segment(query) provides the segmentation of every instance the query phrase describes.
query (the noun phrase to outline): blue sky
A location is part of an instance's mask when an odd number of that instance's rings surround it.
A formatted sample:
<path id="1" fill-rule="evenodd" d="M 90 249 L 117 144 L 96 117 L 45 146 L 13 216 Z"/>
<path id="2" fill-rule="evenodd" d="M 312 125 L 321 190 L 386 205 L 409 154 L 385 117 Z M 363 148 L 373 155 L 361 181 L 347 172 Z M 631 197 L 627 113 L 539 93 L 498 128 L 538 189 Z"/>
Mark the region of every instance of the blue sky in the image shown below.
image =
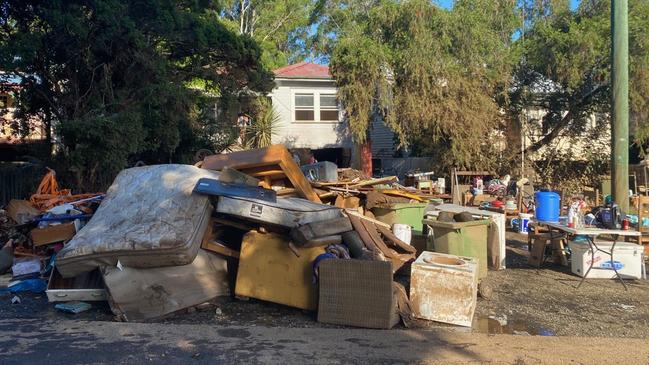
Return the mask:
<path id="1" fill-rule="evenodd" d="M 450 8 L 452 5 L 454 1 L 455 0 L 437 0 L 437 1 L 442 7 L 446 8 Z M 571 4 L 571 8 L 574 9 L 577 7 L 580 1 L 581 0 L 570 0 Z"/>

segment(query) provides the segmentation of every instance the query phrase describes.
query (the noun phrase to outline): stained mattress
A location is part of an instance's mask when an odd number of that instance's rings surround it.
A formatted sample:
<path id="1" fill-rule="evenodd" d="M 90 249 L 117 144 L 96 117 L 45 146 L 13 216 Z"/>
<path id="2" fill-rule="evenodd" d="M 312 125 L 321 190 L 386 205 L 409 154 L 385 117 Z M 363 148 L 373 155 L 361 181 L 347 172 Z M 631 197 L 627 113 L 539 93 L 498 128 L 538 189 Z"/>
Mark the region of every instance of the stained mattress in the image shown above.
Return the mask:
<path id="1" fill-rule="evenodd" d="M 334 206 L 316 203 L 300 198 L 280 198 L 275 202 L 270 202 L 262 200 L 244 197 L 237 197 L 219 196 L 216 211 L 219 213 L 231 215 L 241 218 L 267 224 L 271 224 L 290 228 L 294 228 L 308 223 L 331 220 L 342 216 L 342 210 Z"/>
<path id="2" fill-rule="evenodd" d="M 218 173 L 188 165 L 177 165 L 171 164 L 140 167 L 122 170 L 108 190 L 104 200 L 90 221 L 65 246 L 57 256 L 57 268 L 63 277 L 72 277 L 101 266 L 116 266 L 118 261 L 123 266 L 135 268 L 146 268 L 192 264 L 196 256 L 212 210 L 208 197 L 191 193 L 199 178 L 218 178 Z"/>

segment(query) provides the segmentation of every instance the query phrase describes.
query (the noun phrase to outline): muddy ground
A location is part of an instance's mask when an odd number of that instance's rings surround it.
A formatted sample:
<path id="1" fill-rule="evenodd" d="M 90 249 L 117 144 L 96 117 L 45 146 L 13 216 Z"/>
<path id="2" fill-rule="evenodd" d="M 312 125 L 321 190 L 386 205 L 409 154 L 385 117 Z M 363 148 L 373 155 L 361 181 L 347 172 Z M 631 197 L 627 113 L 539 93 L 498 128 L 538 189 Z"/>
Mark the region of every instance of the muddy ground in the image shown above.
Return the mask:
<path id="1" fill-rule="evenodd" d="M 510 333 L 522 335 L 541 335 L 649 338 L 649 285 L 648 281 L 629 282 L 628 292 L 617 280 L 587 280 L 580 289 L 575 289 L 579 278 L 571 274 L 569 268 L 551 264 L 539 270 L 527 267 L 525 254 L 527 242 L 525 236 L 508 232 L 507 270 L 490 271 L 485 283 L 494 290 L 490 300 L 479 298 L 473 332 Z M 262 326 L 299 328 L 322 327 L 338 327 L 318 323 L 314 313 L 251 299 L 245 301 L 232 298 L 219 298 L 211 303 L 176 314 L 155 322 L 173 324 L 210 324 L 228 326 Z M 44 294 L 20 294 L 21 304 L 11 304 L 12 294 L 0 293 L 0 320 L 14 318 L 32 318 L 53 319 L 60 318 L 103 321 L 113 321 L 114 317 L 105 303 L 93 303 L 92 310 L 76 315 L 60 313 L 49 304 Z M 449 327 L 432 322 L 416 321 L 410 325 L 416 328 Z"/>

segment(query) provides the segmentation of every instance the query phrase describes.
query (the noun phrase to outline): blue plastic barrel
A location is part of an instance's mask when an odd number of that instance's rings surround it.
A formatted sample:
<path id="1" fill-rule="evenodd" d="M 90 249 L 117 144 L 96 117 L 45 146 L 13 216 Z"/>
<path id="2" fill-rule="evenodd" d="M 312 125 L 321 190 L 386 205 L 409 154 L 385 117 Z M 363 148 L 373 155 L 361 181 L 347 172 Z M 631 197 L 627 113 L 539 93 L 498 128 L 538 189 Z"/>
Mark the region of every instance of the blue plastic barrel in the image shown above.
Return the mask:
<path id="1" fill-rule="evenodd" d="M 537 221 L 553 222 L 555 223 L 559 221 L 560 209 L 560 196 L 556 192 L 546 191 L 540 191 L 535 193 L 535 217 Z"/>

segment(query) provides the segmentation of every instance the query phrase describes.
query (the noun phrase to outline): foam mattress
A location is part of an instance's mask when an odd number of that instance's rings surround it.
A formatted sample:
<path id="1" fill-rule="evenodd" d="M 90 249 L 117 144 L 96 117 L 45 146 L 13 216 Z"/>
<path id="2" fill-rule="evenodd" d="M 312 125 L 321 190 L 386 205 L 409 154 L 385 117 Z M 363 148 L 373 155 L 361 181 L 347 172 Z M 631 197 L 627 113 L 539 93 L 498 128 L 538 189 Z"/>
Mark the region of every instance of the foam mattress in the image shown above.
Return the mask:
<path id="1" fill-rule="evenodd" d="M 101 266 L 116 266 L 118 261 L 122 266 L 136 268 L 146 268 L 185 265 L 192 263 L 196 256 L 210 217 L 212 208 L 207 196 L 191 193 L 199 178 L 218 178 L 218 173 L 188 165 L 169 164 L 131 168 L 121 171 L 108 190 L 105 198 L 91 219 L 65 246 L 58 254 L 56 266 L 63 277 L 73 277 Z"/>

